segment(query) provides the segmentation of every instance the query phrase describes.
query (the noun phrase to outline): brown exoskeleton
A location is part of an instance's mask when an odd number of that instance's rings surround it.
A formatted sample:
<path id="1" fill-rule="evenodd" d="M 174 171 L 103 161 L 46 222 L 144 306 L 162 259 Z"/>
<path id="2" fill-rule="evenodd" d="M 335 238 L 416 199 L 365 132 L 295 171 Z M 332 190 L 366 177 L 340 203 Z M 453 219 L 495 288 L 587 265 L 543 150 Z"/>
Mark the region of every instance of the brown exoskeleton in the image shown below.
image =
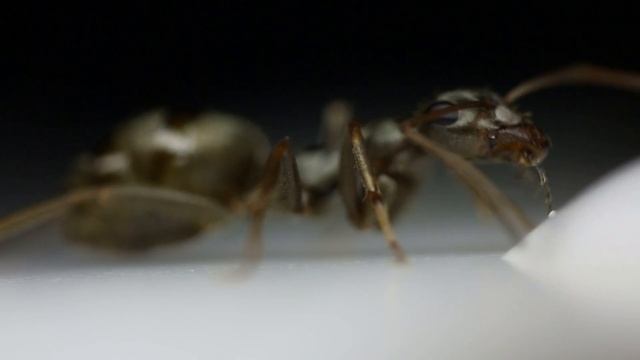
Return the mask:
<path id="1" fill-rule="evenodd" d="M 161 111 L 147 113 L 133 120 L 117 132 L 105 153 L 80 159 L 72 178 L 77 190 L 8 217 L 0 222 L 0 236 L 41 220 L 63 215 L 65 232 L 70 239 L 95 246 L 123 250 L 139 250 L 192 238 L 223 219 L 229 213 L 246 210 L 252 218 L 248 251 L 249 258 L 257 259 L 261 252 L 260 235 L 266 209 L 275 200 L 292 212 L 309 213 L 317 209 L 325 198 L 338 189 L 352 223 L 362 228 L 374 216 L 397 260 L 403 260 L 405 255 L 395 236 L 389 214 L 396 214 L 419 180 L 414 174 L 415 162 L 426 153 L 442 161 L 501 222 L 519 239 L 534 227 L 525 214 L 470 162 L 478 160 L 504 162 L 523 167 L 536 167 L 544 160 L 550 145 L 548 138 L 535 125 L 529 116 L 514 109 L 511 104 L 520 97 L 547 87 L 575 83 L 590 83 L 640 90 L 640 74 L 589 66 L 575 66 L 524 82 L 503 97 L 486 90 L 460 90 L 443 93 L 408 119 L 373 122 L 363 127 L 351 119 L 350 110 L 346 104 L 337 102 L 328 107 L 323 120 L 323 144 L 318 148 L 294 154 L 287 137 L 272 147 L 263 132 L 250 122 L 233 116 L 216 113 L 206 113 L 191 119 L 176 117 Z M 547 188 L 547 205 L 551 201 L 544 173 L 539 169 L 541 184 Z"/>

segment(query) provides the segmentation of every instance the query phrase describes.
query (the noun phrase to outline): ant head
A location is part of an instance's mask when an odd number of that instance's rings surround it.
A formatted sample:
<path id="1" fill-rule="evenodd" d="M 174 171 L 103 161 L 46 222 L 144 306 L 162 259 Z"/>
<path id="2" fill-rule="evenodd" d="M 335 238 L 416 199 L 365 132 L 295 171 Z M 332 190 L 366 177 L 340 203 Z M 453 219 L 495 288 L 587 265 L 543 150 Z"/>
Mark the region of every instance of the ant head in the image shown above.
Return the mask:
<path id="1" fill-rule="evenodd" d="M 469 159 L 512 163 L 522 166 L 534 166 L 543 161 L 547 154 L 550 144 L 548 137 L 531 121 L 528 114 L 521 113 L 512 108 L 496 93 L 486 90 L 458 90 L 444 93 L 420 112 L 428 116 L 431 114 L 435 117 L 426 122 L 425 131 L 433 138 L 453 151 Z"/>

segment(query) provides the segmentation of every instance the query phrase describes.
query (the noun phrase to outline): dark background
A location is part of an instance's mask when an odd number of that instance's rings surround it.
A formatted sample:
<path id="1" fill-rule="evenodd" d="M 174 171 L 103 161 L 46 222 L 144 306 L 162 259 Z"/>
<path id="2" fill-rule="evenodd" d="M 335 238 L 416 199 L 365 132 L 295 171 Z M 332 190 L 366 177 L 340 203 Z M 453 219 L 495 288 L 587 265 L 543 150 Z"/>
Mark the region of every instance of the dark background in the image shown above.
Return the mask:
<path id="1" fill-rule="evenodd" d="M 139 112 L 161 105 L 188 111 L 213 108 L 243 115 L 260 124 L 272 138 L 290 135 L 299 147 L 314 140 L 321 106 L 337 96 L 353 101 L 362 120 L 385 116 L 400 116 L 411 112 L 418 102 L 441 90 L 466 86 L 489 86 L 502 93 L 523 79 L 572 63 L 586 62 L 639 71 L 637 11 L 608 2 L 600 7 L 541 3 L 492 6 L 485 2 L 472 4 L 403 6 L 393 3 L 377 8 L 364 2 L 332 6 L 303 3 L 260 5 L 236 0 L 233 4 L 181 4 L 168 7 L 157 4 L 133 5 L 124 8 L 41 6 L 4 9 L 1 16 L 2 50 L 0 73 L 0 210 L 2 214 L 64 190 L 64 176 L 73 158 L 102 140 L 116 124 Z M 543 92 L 521 101 L 521 107 L 533 112 L 537 123 L 548 132 L 554 143 L 547 165 L 561 204 L 601 174 L 639 154 L 640 106 L 638 95 L 617 90 L 594 88 L 562 88 Z"/>

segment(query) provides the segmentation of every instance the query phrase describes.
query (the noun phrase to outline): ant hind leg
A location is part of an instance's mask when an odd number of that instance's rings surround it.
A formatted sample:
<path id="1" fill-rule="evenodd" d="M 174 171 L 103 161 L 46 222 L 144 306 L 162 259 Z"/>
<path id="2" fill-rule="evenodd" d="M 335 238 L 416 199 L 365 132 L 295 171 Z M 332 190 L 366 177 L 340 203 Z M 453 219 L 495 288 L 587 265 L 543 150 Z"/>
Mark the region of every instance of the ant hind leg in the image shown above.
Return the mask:
<path id="1" fill-rule="evenodd" d="M 100 248 L 122 251 L 134 251 L 147 249 L 164 244 L 179 242 L 191 238 L 212 226 L 223 222 L 227 213 L 222 205 L 201 196 L 163 188 L 134 185 L 113 185 L 104 187 L 86 188 L 77 190 L 16 213 L 0 221 L 0 238 L 4 238 L 45 222 L 58 219 L 62 220 L 64 235 L 72 241 Z"/>
<path id="2" fill-rule="evenodd" d="M 275 145 L 267 160 L 262 177 L 257 187 L 249 198 L 248 205 L 251 221 L 248 240 L 245 250 L 245 255 L 250 264 L 256 264 L 262 256 L 263 249 L 262 238 L 262 231 L 267 209 L 270 204 L 274 191 L 278 188 L 282 189 L 287 208 L 296 213 L 304 213 L 308 209 L 303 200 L 303 192 L 295 156 L 292 152 L 289 139 L 285 138 Z"/>

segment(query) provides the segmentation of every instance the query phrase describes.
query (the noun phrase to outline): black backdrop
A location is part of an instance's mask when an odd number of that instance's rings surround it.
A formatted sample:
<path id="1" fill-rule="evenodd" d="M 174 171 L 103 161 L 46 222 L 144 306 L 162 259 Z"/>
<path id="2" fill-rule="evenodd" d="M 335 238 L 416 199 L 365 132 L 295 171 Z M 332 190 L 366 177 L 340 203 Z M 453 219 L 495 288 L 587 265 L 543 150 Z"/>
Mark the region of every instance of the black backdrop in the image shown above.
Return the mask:
<path id="1" fill-rule="evenodd" d="M 524 5 L 520 2 L 499 6 L 481 2 L 440 6 L 424 2 L 419 6 L 393 4 L 378 8 L 364 2 L 329 6 L 308 3 L 259 5 L 238 0 L 230 4 L 209 3 L 166 6 L 155 3 L 117 8 L 90 4 L 83 7 L 60 5 L 16 6 L 2 10 L 2 45 L 0 73 L 0 152 L 2 213 L 62 190 L 65 171 L 76 153 L 87 150 L 107 134 L 113 125 L 133 114 L 159 105 L 190 111 L 213 108 L 245 115 L 263 126 L 271 137 L 292 135 L 296 145 L 313 141 L 321 105 L 337 96 L 353 100 L 362 119 L 409 113 L 417 102 L 439 90 L 462 86 L 491 86 L 500 91 L 529 76 L 564 65 L 584 61 L 639 71 L 637 11 L 611 2 L 596 7 L 561 3 Z M 560 89 L 545 93 L 525 102 L 552 136 L 559 155 L 550 157 L 550 167 L 560 170 L 572 163 L 578 173 L 592 167 L 583 183 L 637 154 L 640 107 L 637 95 L 601 89 L 572 90 Z"/>

